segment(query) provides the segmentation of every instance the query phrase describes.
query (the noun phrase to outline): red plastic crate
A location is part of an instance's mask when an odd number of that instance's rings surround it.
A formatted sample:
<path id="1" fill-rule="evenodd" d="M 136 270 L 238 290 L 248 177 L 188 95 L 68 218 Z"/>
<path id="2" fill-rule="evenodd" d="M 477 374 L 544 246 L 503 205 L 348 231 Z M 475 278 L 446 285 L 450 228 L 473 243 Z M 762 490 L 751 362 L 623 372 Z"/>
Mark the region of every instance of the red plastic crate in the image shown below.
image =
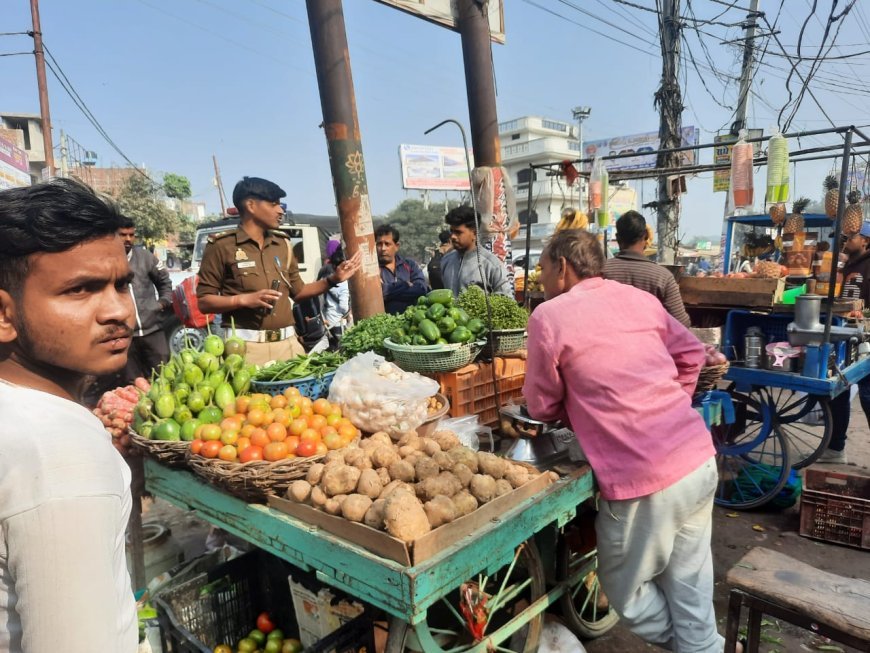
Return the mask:
<path id="1" fill-rule="evenodd" d="M 521 400 L 526 368 L 525 360 L 514 358 L 497 358 L 491 363 L 474 363 L 449 373 L 440 373 L 432 376 L 439 382 L 442 392 L 450 402 L 450 417 L 459 417 L 473 414 L 478 416 L 481 424 L 488 426 L 496 426 L 499 419 L 493 379 L 493 369 L 498 383 L 501 404 Z"/>
<path id="2" fill-rule="evenodd" d="M 808 537 L 870 550 L 870 476 L 847 467 L 820 465 L 807 468 L 804 489 L 801 500 L 800 534 Z"/>

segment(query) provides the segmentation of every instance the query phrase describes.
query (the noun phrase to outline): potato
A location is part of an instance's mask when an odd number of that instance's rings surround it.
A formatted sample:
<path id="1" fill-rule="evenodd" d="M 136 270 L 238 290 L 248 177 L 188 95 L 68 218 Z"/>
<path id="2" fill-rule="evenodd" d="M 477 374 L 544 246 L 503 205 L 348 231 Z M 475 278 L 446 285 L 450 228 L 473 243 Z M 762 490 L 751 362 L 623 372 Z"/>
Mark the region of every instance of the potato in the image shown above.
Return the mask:
<path id="1" fill-rule="evenodd" d="M 366 469 L 361 472 L 356 489 L 357 494 L 365 495 L 371 499 L 377 499 L 383 488 L 378 472 L 372 469 Z"/>
<path id="2" fill-rule="evenodd" d="M 466 490 L 462 490 L 450 498 L 455 508 L 455 519 L 471 513 L 478 508 L 478 502 L 473 495 Z"/>
<path id="3" fill-rule="evenodd" d="M 450 497 L 464 488 L 458 478 L 449 472 L 441 472 L 438 476 L 434 476 L 426 478 L 415 486 L 416 493 L 419 498 L 424 501 L 429 501 L 438 496 L 443 496 Z"/>
<path id="4" fill-rule="evenodd" d="M 340 494 L 347 494 L 355 490 L 361 474 L 361 469 L 342 464 L 344 465 L 327 465 L 323 472 L 320 484 L 320 486 L 328 496 L 333 497 Z"/>
<path id="5" fill-rule="evenodd" d="M 455 464 L 452 458 L 451 459 L 447 452 L 439 451 L 432 456 L 433 461 L 435 461 L 443 471 L 451 471 Z"/>
<path id="6" fill-rule="evenodd" d="M 379 497 L 385 499 L 395 490 L 400 489 L 411 493 L 415 493 L 415 488 L 408 483 L 400 480 L 394 480 L 385 486 Z"/>
<path id="7" fill-rule="evenodd" d="M 384 519 L 387 532 L 391 535 L 406 542 L 410 542 L 428 533 L 431 529 L 427 515 L 421 502 L 413 494 L 403 491 L 394 491 L 386 500 L 384 511 Z"/>
<path id="8" fill-rule="evenodd" d="M 403 460 L 398 460 L 389 466 L 389 473 L 392 480 L 396 480 L 408 482 L 413 482 L 415 479 L 415 467 L 410 463 Z"/>
<path id="9" fill-rule="evenodd" d="M 362 494 L 351 494 L 341 503 L 341 513 L 344 518 L 350 521 L 357 522 L 362 522 L 366 513 L 373 503 L 371 498 Z"/>
<path id="10" fill-rule="evenodd" d="M 303 503 L 307 502 L 311 494 L 312 488 L 311 484 L 306 480 L 302 480 L 301 479 L 293 482 L 288 489 L 287 493 L 287 497 L 298 503 Z"/>
<path id="11" fill-rule="evenodd" d="M 375 442 L 389 446 L 394 446 L 390 435 L 383 431 L 379 431 L 371 435 L 368 439 L 370 441 Z"/>
<path id="12" fill-rule="evenodd" d="M 520 466 L 512 465 L 507 471 L 504 478 L 510 483 L 513 488 L 517 488 L 523 485 L 529 481 L 530 477 L 527 469 Z"/>
<path id="13" fill-rule="evenodd" d="M 513 491 L 513 487 L 510 482 L 505 479 L 497 479 L 496 482 L 496 496 L 501 496 L 509 493 Z"/>
<path id="14" fill-rule="evenodd" d="M 424 508 L 431 528 L 434 529 L 455 519 L 456 515 L 456 509 L 452 501 L 449 497 L 441 495 L 436 497 L 424 504 Z"/>
<path id="15" fill-rule="evenodd" d="M 364 450 L 370 451 L 382 444 L 378 441 L 370 438 L 366 438 L 359 443 L 359 447 Z"/>
<path id="16" fill-rule="evenodd" d="M 342 503 L 337 499 L 333 497 L 327 500 L 323 508 L 324 511 L 331 515 L 338 516 L 341 512 L 341 507 Z"/>
<path id="17" fill-rule="evenodd" d="M 416 431 L 409 431 L 401 435 L 398 441 L 399 447 L 406 446 L 411 446 L 416 449 L 420 449 L 422 445 L 421 439 Z"/>
<path id="18" fill-rule="evenodd" d="M 344 457 L 346 452 L 352 450 L 349 448 L 342 449 L 332 450 L 325 454 L 324 463 L 337 462 L 344 463 Z"/>
<path id="19" fill-rule="evenodd" d="M 312 486 L 316 485 L 320 482 L 325 465 L 322 463 L 313 463 L 309 469 L 306 476 L 307 482 Z"/>
<path id="20" fill-rule="evenodd" d="M 472 479 L 469 488 L 472 495 L 481 503 L 485 503 L 493 499 L 496 495 L 496 488 L 495 479 L 488 475 L 476 474 Z"/>
<path id="21" fill-rule="evenodd" d="M 422 451 L 427 455 L 431 457 L 438 453 L 442 451 L 440 445 L 434 440 L 430 438 L 422 438 Z"/>
<path id="22" fill-rule="evenodd" d="M 387 500 L 380 498 L 374 501 L 366 512 L 363 520 L 366 525 L 376 529 L 383 530 L 384 528 L 384 508 Z"/>
<path id="23" fill-rule="evenodd" d="M 345 453 L 345 464 L 352 466 L 361 470 L 372 468 L 372 462 L 369 456 L 369 452 L 364 449 L 351 449 Z"/>
<path id="24" fill-rule="evenodd" d="M 387 468 L 380 468 L 375 471 L 378 475 L 381 485 L 384 486 L 388 485 L 391 481 L 391 477 Z"/>
<path id="25" fill-rule="evenodd" d="M 477 456 L 478 466 L 480 473 L 491 476 L 496 480 L 501 479 L 504 475 L 506 468 L 505 460 L 494 454 L 486 452 L 477 452 Z"/>
<path id="26" fill-rule="evenodd" d="M 452 470 L 453 475 L 458 478 L 463 487 L 468 487 L 474 475 L 474 473 L 468 466 L 463 463 L 456 463 Z"/>
<path id="27" fill-rule="evenodd" d="M 388 468 L 394 462 L 399 459 L 399 455 L 392 445 L 380 445 L 370 451 L 370 456 L 372 464 L 375 468 Z"/>
<path id="28" fill-rule="evenodd" d="M 439 444 L 440 448 L 444 451 L 449 451 L 452 449 L 461 445 L 459 439 L 454 432 L 447 430 L 441 430 L 436 432 L 430 437 Z"/>
<path id="29" fill-rule="evenodd" d="M 477 453 L 466 447 L 462 446 L 452 447 L 448 452 L 448 454 L 455 463 L 464 463 L 472 472 L 477 473 L 479 468 L 476 454 Z"/>
<path id="30" fill-rule="evenodd" d="M 414 468 L 415 470 L 415 476 L 418 481 L 422 481 L 430 477 L 434 477 L 438 475 L 440 471 L 440 466 L 429 457 L 424 456 L 417 461 Z"/>
<path id="31" fill-rule="evenodd" d="M 326 503 L 328 499 L 326 493 L 318 486 L 313 487 L 311 492 L 310 497 L 311 502 L 314 507 L 320 509 L 324 509 Z"/>
<path id="32" fill-rule="evenodd" d="M 407 458 L 415 456 L 419 453 L 419 450 L 412 446 L 408 445 L 398 447 L 398 453 L 401 458 Z"/>

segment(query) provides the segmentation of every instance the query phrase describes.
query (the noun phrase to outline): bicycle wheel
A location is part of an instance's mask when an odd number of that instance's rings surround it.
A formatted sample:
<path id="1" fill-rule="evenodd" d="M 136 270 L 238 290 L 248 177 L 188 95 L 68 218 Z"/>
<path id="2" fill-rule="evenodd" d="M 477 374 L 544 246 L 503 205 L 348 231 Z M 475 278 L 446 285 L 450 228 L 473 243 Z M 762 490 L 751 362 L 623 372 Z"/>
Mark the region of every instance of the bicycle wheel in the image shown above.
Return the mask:
<path id="1" fill-rule="evenodd" d="M 832 433 L 832 414 L 828 397 L 809 395 L 789 389 L 764 387 L 753 391 L 761 401 L 767 402 L 773 411 L 775 419 L 788 443 L 794 469 L 800 469 L 814 463 L 829 444 Z"/>
<path id="2" fill-rule="evenodd" d="M 580 637 L 591 639 L 601 636 L 613 627 L 619 619 L 615 610 L 611 609 L 601 588 L 597 573 L 597 551 L 595 537 L 593 513 L 585 513 L 583 522 L 573 521 L 566 526 L 558 540 L 556 577 L 559 582 L 582 574 L 574 585 L 568 588 L 560 598 L 560 605 L 567 627 Z"/>
<path id="3" fill-rule="evenodd" d="M 538 650 L 543 624 L 543 614 L 538 614 L 519 627 L 512 621 L 530 604 L 545 594 L 546 588 L 543 564 L 536 546 L 531 538 L 519 546 L 512 561 L 489 576 L 479 575 L 475 580 L 464 583 L 428 609 L 425 620 L 414 627 L 398 618 L 391 618 L 385 653 L 404 653 L 408 651 L 449 651 L 453 653 L 468 651 L 479 645 L 481 640 L 473 635 L 461 610 L 462 596 L 468 594 L 485 599 L 486 619 L 484 638 L 492 636 L 491 649 L 506 653 L 533 653 Z"/>
<path id="4" fill-rule="evenodd" d="M 731 444 L 717 447 L 716 457 L 719 476 L 717 491 L 714 501 L 717 505 L 737 509 L 747 509 L 759 507 L 776 498 L 788 480 L 791 471 L 789 445 L 779 426 L 775 424 L 768 437 L 747 450 L 745 443 L 736 438 Z"/>

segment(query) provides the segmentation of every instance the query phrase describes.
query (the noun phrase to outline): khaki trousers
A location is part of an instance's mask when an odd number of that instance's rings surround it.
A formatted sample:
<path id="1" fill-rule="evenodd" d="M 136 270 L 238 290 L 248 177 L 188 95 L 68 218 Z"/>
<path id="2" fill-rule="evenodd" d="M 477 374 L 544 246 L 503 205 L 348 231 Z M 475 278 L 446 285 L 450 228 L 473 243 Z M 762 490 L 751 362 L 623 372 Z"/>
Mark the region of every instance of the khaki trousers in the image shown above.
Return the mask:
<path id="1" fill-rule="evenodd" d="M 283 361 L 293 358 L 298 355 L 305 353 L 303 347 L 295 335 L 281 341 L 262 343 L 246 341 L 246 357 L 247 362 L 263 366 L 273 361 Z"/>

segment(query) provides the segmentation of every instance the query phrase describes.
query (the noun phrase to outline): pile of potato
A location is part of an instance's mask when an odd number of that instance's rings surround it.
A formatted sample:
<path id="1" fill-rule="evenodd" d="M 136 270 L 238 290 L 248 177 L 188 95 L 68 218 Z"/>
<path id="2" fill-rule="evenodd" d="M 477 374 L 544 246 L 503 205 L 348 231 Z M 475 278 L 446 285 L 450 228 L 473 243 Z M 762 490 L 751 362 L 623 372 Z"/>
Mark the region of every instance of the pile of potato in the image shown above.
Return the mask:
<path id="1" fill-rule="evenodd" d="M 362 441 L 359 446 L 329 452 L 322 463 L 312 464 L 306 479 L 293 482 L 286 493 L 290 499 L 371 527 L 387 531 L 390 535 L 407 542 L 415 540 L 435 528 L 474 511 L 480 506 L 525 484 L 538 475 L 535 471 L 486 452 L 476 452 L 461 445 L 453 431 L 441 430 L 428 437 L 419 437 L 415 431 L 409 431 L 394 442 L 386 432 L 379 432 Z"/>

